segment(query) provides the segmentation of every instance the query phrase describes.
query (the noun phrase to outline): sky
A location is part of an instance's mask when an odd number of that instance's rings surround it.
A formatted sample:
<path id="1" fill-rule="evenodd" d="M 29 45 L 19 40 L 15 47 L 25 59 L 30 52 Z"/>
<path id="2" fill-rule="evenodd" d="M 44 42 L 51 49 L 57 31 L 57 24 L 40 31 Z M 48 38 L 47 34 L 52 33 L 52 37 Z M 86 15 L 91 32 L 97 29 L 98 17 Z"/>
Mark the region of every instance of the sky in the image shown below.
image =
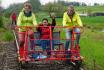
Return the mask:
<path id="1" fill-rule="evenodd" d="M 2 2 L 1 6 L 4 6 L 2 7 L 7 8 L 10 4 L 17 3 L 21 3 L 26 1 L 28 0 L 1 0 Z M 71 1 L 84 2 L 88 5 L 91 4 L 92 6 L 93 3 L 97 3 L 104 4 L 104 0 L 63 0 L 66 1 L 70 2 Z M 44 4 L 49 2 L 58 1 L 56 0 L 40 0 L 42 4 Z"/>

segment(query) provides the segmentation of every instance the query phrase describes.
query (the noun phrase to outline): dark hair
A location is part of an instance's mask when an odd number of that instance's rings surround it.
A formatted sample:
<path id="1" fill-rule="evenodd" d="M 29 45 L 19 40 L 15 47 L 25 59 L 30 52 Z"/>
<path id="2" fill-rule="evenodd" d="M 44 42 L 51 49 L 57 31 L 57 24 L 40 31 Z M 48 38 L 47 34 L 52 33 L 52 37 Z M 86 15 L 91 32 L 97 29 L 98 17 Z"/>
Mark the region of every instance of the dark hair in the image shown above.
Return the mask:
<path id="1" fill-rule="evenodd" d="M 46 20 L 48 23 L 48 19 L 47 18 L 43 18 L 42 21 Z"/>

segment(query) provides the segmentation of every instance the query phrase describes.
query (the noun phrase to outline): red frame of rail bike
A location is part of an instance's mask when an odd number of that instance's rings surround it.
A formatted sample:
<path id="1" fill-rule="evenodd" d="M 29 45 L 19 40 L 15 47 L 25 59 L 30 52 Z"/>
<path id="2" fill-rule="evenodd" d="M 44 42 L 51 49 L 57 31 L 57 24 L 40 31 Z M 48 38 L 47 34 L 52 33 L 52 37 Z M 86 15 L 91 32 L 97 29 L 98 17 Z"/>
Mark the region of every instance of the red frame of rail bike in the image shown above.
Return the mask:
<path id="1" fill-rule="evenodd" d="M 70 59 L 70 61 L 82 60 L 80 56 L 80 48 L 78 44 L 75 48 L 74 46 L 74 42 L 75 38 L 74 35 L 77 34 L 73 31 L 75 30 L 72 30 L 72 33 L 71 42 L 72 40 L 70 49 L 71 55 L 71 57 L 69 58 L 64 57 L 63 59 L 62 57 L 54 58 L 53 57 L 42 59 L 37 59 L 40 60 L 65 60 Z M 15 30 L 16 28 L 16 32 L 17 34 L 21 33 L 23 33 L 18 31 L 20 27 L 21 28 L 26 28 L 26 32 L 25 35 L 26 33 L 25 40 L 24 49 L 24 53 L 23 54 L 25 59 L 23 60 L 26 61 L 26 57 L 29 55 L 27 54 L 31 52 L 28 52 L 28 46 L 29 48 L 28 43 L 28 28 L 35 28 L 37 27 L 24 26 L 26 27 L 22 26 L 18 27 L 20 26 L 16 26 Z M 65 39 L 60 39 L 62 38 L 58 39 L 53 39 L 52 36 L 52 28 L 51 30 L 52 26 L 48 26 L 50 29 L 50 39 L 49 40 L 51 41 L 50 45 L 51 51 L 50 49 L 51 55 L 52 57 L 52 52 L 68 52 L 66 51 L 70 52 L 67 50 L 68 51 L 64 50 L 59 51 L 61 50 L 59 50 L 55 51 L 57 50 L 52 50 L 52 40 L 67 40 Z M 73 28 L 71 29 L 77 28 L 81 28 L 77 26 L 78 27 L 74 26 L 76 27 L 72 27 L 64 26 L 66 27 L 60 26 L 55 26 L 55 28 Z M 39 50 L 40 51 L 30 51 L 33 52 L 43 52 Z M 36 59 L 31 59 L 31 61 L 34 61 Z M 38 27 L 42 27 L 44 26 L 40 26 Z M 35 37 L 34 40 L 36 40 Z M 64 54 L 65 56 L 67 55 L 65 54 Z M 74 57 L 75 55 L 76 57 L 77 58 Z M 19 48 L 19 47 L 18 46 L 18 48 Z M 18 49 L 18 51 L 19 51 L 19 50 Z M 20 58 L 20 57 L 19 56 L 19 58 Z"/>

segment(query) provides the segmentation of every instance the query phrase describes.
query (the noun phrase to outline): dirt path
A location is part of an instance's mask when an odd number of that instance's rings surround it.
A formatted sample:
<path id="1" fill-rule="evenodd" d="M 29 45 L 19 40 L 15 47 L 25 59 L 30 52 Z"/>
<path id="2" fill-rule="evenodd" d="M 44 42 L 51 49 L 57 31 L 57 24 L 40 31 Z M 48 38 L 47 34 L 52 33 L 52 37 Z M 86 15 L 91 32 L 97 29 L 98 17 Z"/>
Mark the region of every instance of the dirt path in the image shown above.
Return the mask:
<path id="1" fill-rule="evenodd" d="M 13 42 L 9 43 L 2 43 L 0 46 L 1 49 L 2 47 L 2 51 L 0 53 L 1 54 L 0 57 L 0 63 L 1 61 L 0 66 L 0 70 L 17 70 L 18 68 L 17 56 L 16 51 L 16 47 L 15 47 Z"/>

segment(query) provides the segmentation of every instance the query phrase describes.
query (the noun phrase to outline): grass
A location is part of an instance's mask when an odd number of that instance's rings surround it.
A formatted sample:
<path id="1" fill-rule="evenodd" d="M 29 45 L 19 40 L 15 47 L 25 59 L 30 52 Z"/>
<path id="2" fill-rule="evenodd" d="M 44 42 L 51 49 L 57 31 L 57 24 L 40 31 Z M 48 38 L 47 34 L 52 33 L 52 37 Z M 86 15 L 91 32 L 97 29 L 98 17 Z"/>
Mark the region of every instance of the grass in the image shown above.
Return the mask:
<path id="1" fill-rule="evenodd" d="M 104 62 L 103 60 L 104 54 L 103 53 L 104 49 L 103 45 L 104 45 L 103 41 L 104 43 L 104 33 L 98 32 L 91 32 L 91 30 L 90 29 L 86 29 L 86 31 L 82 34 L 80 43 L 81 47 L 81 55 L 82 55 L 85 57 L 85 61 L 87 66 L 90 70 L 92 69 L 93 70 L 94 64 L 94 60 L 95 62 L 96 68 L 99 70 L 103 70 L 104 68 L 104 64 L 103 66 Z M 98 37 L 103 36 L 100 38 Z"/>
<path id="2" fill-rule="evenodd" d="M 80 7 L 76 6 L 75 9 L 76 11 L 81 12 L 81 13 L 90 11 L 91 13 L 98 12 L 104 12 L 104 9 L 103 8 L 104 6 L 79 6 Z"/>
<path id="3" fill-rule="evenodd" d="M 9 42 L 15 39 L 14 38 L 14 37 L 11 31 L 9 30 L 3 29 L 5 28 L 0 28 L 0 35 L 1 39 L 0 37 L 0 42 Z"/>
<path id="4" fill-rule="evenodd" d="M 85 24 L 90 25 L 92 24 L 95 25 L 99 23 L 100 24 L 104 24 L 104 19 L 103 21 L 104 17 L 104 16 L 97 16 L 95 17 L 80 17 L 82 18 L 82 22 Z"/>
<path id="5" fill-rule="evenodd" d="M 12 33 L 10 32 L 12 31 L 6 31 L 3 35 L 2 37 L 3 41 L 7 41 L 8 42 L 13 40 L 13 38 L 14 38 Z"/>

